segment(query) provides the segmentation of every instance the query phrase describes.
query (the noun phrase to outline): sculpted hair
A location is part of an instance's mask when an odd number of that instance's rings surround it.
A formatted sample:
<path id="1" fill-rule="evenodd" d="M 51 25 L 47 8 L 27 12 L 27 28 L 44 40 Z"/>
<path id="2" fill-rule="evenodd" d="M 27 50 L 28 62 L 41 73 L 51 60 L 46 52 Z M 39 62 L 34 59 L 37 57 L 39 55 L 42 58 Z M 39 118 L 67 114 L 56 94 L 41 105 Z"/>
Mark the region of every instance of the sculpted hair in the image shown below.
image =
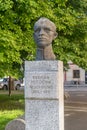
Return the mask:
<path id="1" fill-rule="evenodd" d="M 51 26 L 55 29 L 52 31 L 56 31 L 56 27 L 54 23 L 50 20 L 48 18 L 42 17 L 40 19 L 35 22 L 34 27 L 34 31 L 35 29 L 35 27 L 40 23 L 47 22 L 51 24 Z"/>

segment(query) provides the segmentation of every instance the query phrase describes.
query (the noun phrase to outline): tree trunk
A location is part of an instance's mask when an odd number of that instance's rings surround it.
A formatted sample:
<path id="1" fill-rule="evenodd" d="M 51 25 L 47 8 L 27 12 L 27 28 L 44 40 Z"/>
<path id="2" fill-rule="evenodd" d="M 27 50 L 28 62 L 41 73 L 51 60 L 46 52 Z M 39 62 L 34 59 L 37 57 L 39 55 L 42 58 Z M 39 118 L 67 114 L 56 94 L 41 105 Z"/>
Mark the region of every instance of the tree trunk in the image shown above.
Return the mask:
<path id="1" fill-rule="evenodd" d="M 11 76 L 9 76 L 9 85 L 8 83 L 9 87 L 9 96 L 11 96 L 11 90 L 12 86 L 11 81 Z"/>

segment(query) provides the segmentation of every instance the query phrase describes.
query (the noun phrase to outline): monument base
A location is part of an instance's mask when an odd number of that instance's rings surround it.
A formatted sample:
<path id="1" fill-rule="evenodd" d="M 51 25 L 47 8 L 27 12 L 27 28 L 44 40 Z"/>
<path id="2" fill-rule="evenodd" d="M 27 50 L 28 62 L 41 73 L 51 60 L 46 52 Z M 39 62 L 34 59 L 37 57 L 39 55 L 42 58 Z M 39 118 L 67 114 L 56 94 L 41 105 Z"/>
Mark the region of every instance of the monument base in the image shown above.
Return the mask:
<path id="1" fill-rule="evenodd" d="M 63 65 L 61 61 L 26 61 L 25 64 L 25 118 L 26 126 L 25 130 L 64 130 L 64 105 L 63 96 L 64 98 L 63 89 Z"/>

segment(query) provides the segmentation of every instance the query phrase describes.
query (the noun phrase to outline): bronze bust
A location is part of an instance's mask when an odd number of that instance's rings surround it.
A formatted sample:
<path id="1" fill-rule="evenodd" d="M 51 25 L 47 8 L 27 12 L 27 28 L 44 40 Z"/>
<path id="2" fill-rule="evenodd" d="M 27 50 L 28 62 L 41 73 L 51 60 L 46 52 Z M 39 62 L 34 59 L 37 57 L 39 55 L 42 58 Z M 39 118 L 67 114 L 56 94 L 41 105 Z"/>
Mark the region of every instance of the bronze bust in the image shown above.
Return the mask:
<path id="1" fill-rule="evenodd" d="M 55 60 L 56 58 L 53 52 L 52 47 L 52 42 L 57 36 L 56 27 L 54 23 L 47 18 L 41 17 L 43 18 L 41 18 L 37 21 L 36 22 L 34 25 L 34 39 L 36 43 L 37 47 L 36 60 Z"/>

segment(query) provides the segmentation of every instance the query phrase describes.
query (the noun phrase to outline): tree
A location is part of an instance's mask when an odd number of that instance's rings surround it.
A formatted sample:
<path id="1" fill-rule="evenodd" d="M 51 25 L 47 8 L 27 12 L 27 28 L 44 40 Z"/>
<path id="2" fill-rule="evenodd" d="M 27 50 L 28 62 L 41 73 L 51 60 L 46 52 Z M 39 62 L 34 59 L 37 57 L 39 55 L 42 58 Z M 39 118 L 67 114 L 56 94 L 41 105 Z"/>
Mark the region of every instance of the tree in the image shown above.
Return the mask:
<path id="1" fill-rule="evenodd" d="M 40 17 L 46 17 L 53 21 L 56 25 L 58 34 L 58 38 L 54 41 L 53 46 L 57 59 L 65 61 L 64 62 L 65 65 L 69 59 L 83 68 L 87 69 L 87 13 L 86 8 L 87 10 L 87 4 L 86 0 L 77 0 L 79 1 L 73 0 L 54 0 L 7 0 L 0 0 L 0 49 L 0 76 L 8 75 L 17 77 L 22 74 L 21 73 L 20 69 L 22 65 L 23 65 L 25 60 L 34 60 L 35 58 L 35 53 L 36 47 L 34 43 L 33 36 L 33 26 L 36 20 Z"/>

